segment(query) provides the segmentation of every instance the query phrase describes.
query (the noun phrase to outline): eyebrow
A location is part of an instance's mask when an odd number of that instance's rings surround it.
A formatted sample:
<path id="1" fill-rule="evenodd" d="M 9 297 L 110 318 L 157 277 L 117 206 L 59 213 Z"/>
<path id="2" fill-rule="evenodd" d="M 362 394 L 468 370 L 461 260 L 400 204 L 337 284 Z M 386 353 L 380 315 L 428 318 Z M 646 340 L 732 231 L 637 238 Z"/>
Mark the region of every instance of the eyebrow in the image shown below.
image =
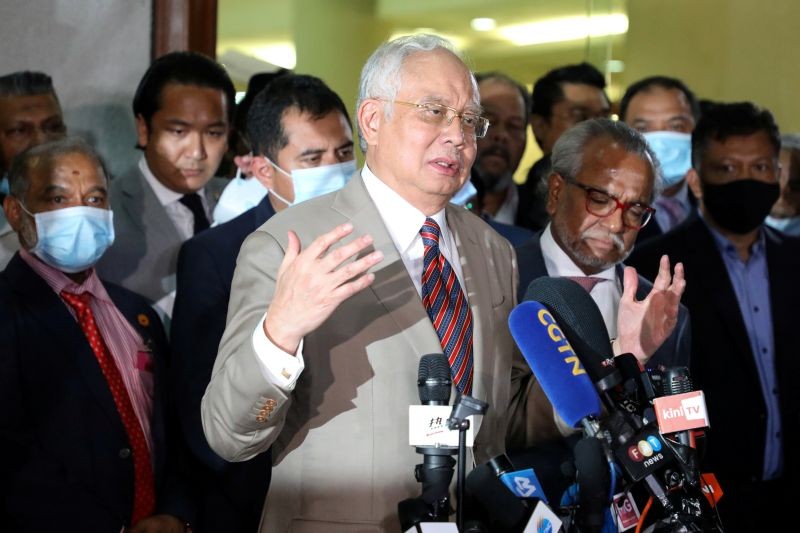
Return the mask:
<path id="1" fill-rule="evenodd" d="M 185 121 L 185 120 L 173 118 L 174 119 L 167 119 L 166 121 L 168 125 L 177 126 L 181 126 L 189 128 L 193 127 L 195 123 Z M 227 123 L 223 121 L 218 121 L 213 123 L 206 125 L 207 128 L 212 127 L 227 127 Z"/>
<path id="2" fill-rule="evenodd" d="M 298 155 L 298 157 L 305 157 L 311 155 L 317 155 L 324 154 L 328 149 L 312 149 L 314 148 L 305 150 Z M 351 140 L 333 149 L 335 150 L 339 150 L 353 146 L 354 142 Z"/>

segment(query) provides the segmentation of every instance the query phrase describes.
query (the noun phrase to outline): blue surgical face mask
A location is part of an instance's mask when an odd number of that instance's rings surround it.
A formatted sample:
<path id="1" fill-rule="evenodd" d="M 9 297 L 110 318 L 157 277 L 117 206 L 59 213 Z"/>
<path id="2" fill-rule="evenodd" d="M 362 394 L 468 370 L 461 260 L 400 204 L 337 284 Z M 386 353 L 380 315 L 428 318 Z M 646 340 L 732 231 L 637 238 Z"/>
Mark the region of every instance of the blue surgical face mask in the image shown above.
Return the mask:
<path id="1" fill-rule="evenodd" d="M 291 178 L 294 191 L 294 202 L 289 202 L 271 189 L 270 193 L 289 206 L 298 204 L 309 199 L 339 190 L 345 185 L 356 171 L 356 162 L 353 160 L 337 164 L 292 170 L 291 174 L 282 169 L 278 165 L 267 159 L 278 171 Z"/>
<path id="2" fill-rule="evenodd" d="M 241 177 L 241 170 L 237 168 L 237 174 L 224 189 L 214 209 L 213 214 L 214 226 L 221 224 L 230 220 L 256 206 L 264 197 L 267 193 L 267 189 L 254 177 L 245 178 Z"/>
<path id="3" fill-rule="evenodd" d="M 30 251 L 47 264 L 66 273 L 75 273 L 83 271 L 97 263 L 103 254 L 114 241 L 113 212 L 107 209 L 83 206 L 72 207 L 32 214 L 20 203 L 24 211 L 34 217 L 37 236 L 37 243 Z"/>
<path id="4" fill-rule="evenodd" d="M 664 187 L 669 187 L 678 183 L 683 180 L 686 174 L 691 167 L 691 134 L 685 133 L 664 131 L 642 133 L 650 147 L 655 153 L 659 161 Z"/>
<path id="5" fill-rule="evenodd" d="M 7 176 L 3 176 L 5 177 L 0 177 L 0 195 L 8 195 L 9 193 L 9 182 Z"/>
<path id="6" fill-rule="evenodd" d="M 765 223 L 772 228 L 791 235 L 800 236 L 800 216 L 779 218 L 770 216 L 766 216 Z"/>
<path id="7" fill-rule="evenodd" d="M 473 198 L 477 194 L 477 190 L 469 178 L 465 183 L 454 195 L 450 200 L 450 203 L 461 206 L 466 206 L 467 202 Z"/>

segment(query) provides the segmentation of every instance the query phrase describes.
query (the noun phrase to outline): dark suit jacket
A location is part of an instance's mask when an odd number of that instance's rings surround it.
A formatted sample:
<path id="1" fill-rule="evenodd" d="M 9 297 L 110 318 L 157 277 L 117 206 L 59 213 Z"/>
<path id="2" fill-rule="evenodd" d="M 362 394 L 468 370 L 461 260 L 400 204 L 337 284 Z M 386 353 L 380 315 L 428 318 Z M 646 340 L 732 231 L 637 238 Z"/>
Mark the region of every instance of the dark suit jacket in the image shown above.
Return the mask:
<path id="1" fill-rule="evenodd" d="M 666 367 L 689 365 L 691 331 L 687 309 L 681 305 L 677 324 L 672 334 L 653 355 L 646 366 L 654 368 L 661 364 Z M 520 282 L 518 288 L 518 300 L 523 301 L 527 288 L 534 279 L 548 275 L 540 245 L 542 230 L 536 234 L 534 238 L 523 245 L 516 248 Z M 652 289 L 652 284 L 640 275 L 637 291 L 637 299 L 644 299 Z M 618 277 L 622 276 L 622 265 L 618 265 L 617 269 Z"/>
<path id="2" fill-rule="evenodd" d="M 0 277 L 0 455 L 0 524 L 4 530 L 19 532 L 79 531 L 105 533 L 118 531 L 129 522 L 132 513 L 134 472 L 129 442 L 109 388 L 86 338 L 66 306 L 47 284 L 16 254 Z M 186 520 L 193 519 L 190 502 L 175 475 L 171 457 L 168 465 L 166 444 L 167 412 L 164 391 L 166 339 L 158 317 L 142 298 L 118 286 L 105 284 L 109 295 L 123 314 L 153 349 L 155 392 L 151 425 L 154 444 L 157 503 L 156 512 L 171 514 Z"/>
<path id="3" fill-rule="evenodd" d="M 261 454 L 246 462 L 229 463 L 211 451 L 204 435 L 200 415 L 200 403 L 209 382 L 219 343 L 224 331 L 233 276 L 239 249 L 244 240 L 275 213 L 267 196 L 258 205 L 226 223 L 203 232 L 183 244 L 178 258 L 177 291 L 171 326 L 171 339 L 173 354 L 172 384 L 181 424 L 181 433 L 196 461 L 197 485 L 201 493 L 202 510 L 194 528 L 199 533 L 206 531 L 251 532 L 257 530 L 270 477 L 271 457 L 269 453 Z"/>
<path id="4" fill-rule="evenodd" d="M 112 181 L 110 189 L 110 202 L 114 215 L 115 241 L 98 263 L 97 269 L 101 278 L 121 285 L 147 298 L 151 303 L 157 301 L 175 289 L 175 278 L 178 252 L 183 240 L 166 211 L 136 165 L 127 173 Z M 210 211 L 214 208 L 217 200 L 229 180 L 213 178 L 205 185 L 206 197 Z"/>
<path id="5" fill-rule="evenodd" d="M 517 215 L 515 225 L 536 231 L 544 228 L 550 219 L 546 209 L 546 198 L 542 192 L 547 190 L 539 184 L 547 177 L 551 167 L 549 154 L 544 156 L 533 165 L 529 171 L 526 181 L 518 187 L 519 199 Z"/>
<path id="6" fill-rule="evenodd" d="M 653 216 L 653 219 L 644 227 L 638 233 L 635 246 L 639 247 L 646 241 L 658 237 L 664 234 L 662 229 Z M 688 196 L 690 213 L 687 218 L 691 217 L 693 212 L 697 207 L 697 199 L 691 191 L 688 191 Z"/>
<path id="7" fill-rule="evenodd" d="M 683 261 L 687 284 L 683 301 L 690 310 L 693 328 L 691 373 L 695 387 L 705 392 L 711 425 L 703 471 L 714 471 L 720 479 L 724 491 L 742 482 L 762 479 L 766 413 L 758 373 L 737 299 L 724 263 L 713 237 L 702 219 L 695 214 L 672 231 L 636 250 L 629 261 L 647 276 L 653 276 L 660 256 L 666 252 L 672 262 Z M 800 240 L 764 227 L 775 347 L 775 360 L 784 441 L 786 476 L 793 484 L 798 471 L 797 456 L 800 421 L 800 390 L 795 380 L 800 373 L 800 350 L 797 343 L 798 320 L 797 309 L 800 298 Z"/>

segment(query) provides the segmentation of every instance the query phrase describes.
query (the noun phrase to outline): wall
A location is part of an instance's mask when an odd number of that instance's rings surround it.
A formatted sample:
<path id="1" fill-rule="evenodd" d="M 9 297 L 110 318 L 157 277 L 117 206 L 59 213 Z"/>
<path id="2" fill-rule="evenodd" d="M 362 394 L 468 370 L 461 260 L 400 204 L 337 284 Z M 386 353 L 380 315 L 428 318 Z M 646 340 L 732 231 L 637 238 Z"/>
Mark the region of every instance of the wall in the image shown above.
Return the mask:
<path id="1" fill-rule="evenodd" d="M 0 32 L 3 42 L 3 52 L 0 56 L 0 74 L 23 70 L 41 70 L 51 75 L 61 102 L 69 132 L 84 137 L 102 153 L 112 175 L 122 173 L 138 159 L 138 152 L 134 150 L 135 136 L 131 105 L 132 97 L 139 80 L 149 64 L 150 52 L 152 0 L 1 0 L 0 5 Z"/>

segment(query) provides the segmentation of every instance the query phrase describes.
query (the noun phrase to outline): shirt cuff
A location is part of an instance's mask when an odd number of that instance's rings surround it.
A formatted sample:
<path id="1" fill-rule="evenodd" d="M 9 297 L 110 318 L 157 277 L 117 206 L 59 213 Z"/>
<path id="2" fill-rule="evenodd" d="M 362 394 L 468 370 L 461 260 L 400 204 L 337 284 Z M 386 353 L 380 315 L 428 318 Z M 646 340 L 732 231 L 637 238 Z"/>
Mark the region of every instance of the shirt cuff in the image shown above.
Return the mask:
<path id="1" fill-rule="evenodd" d="M 262 374 L 267 381 L 288 392 L 293 390 L 300 375 L 305 367 L 302 352 L 304 341 L 300 342 L 296 354 L 289 354 L 279 348 L 268 338 L 263 329 L 263 324 L 266 317 L 266 312 L 255 329 L 252 336 L 252 345 Z"/>

